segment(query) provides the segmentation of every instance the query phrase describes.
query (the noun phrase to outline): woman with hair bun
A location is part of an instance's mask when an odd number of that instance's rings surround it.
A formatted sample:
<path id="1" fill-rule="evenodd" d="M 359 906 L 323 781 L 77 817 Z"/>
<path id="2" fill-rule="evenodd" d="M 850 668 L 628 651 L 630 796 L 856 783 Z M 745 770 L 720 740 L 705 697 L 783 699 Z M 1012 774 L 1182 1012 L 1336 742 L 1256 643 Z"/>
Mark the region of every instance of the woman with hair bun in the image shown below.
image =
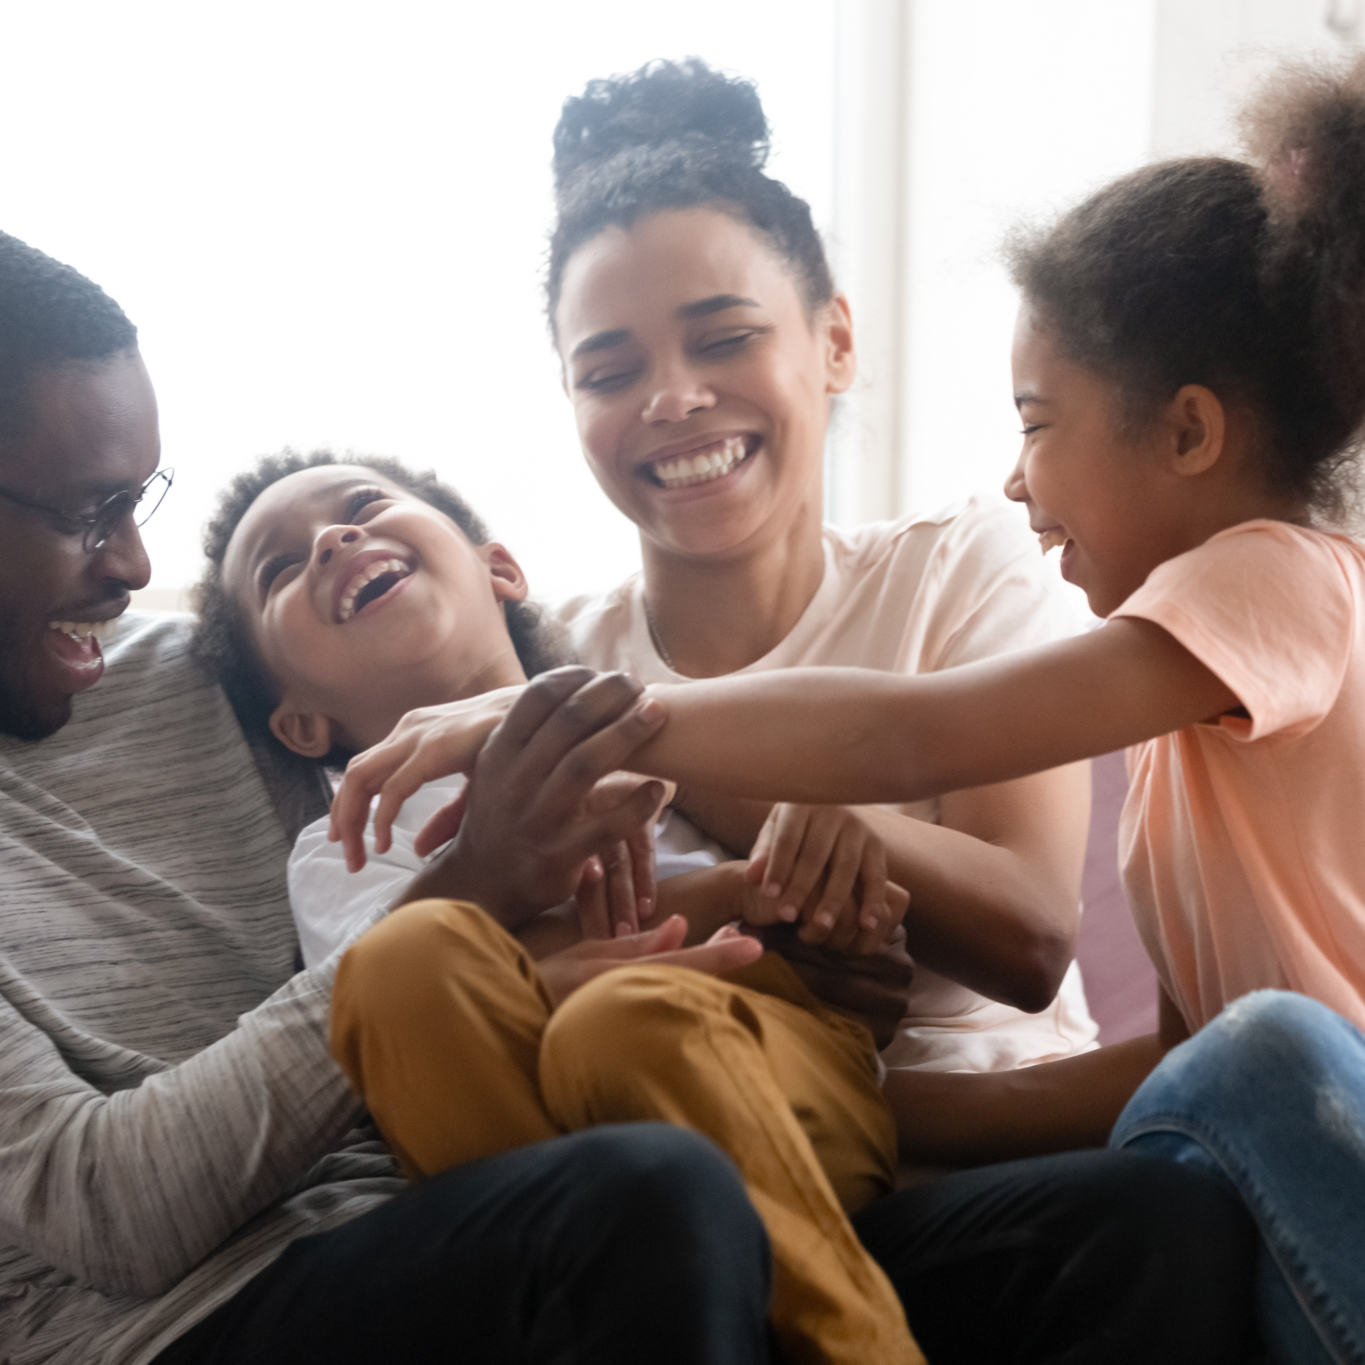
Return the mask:
<path id="1" fill-rule="evenodd" d="M 583 661 L 661 683 L 764 673 L 800 665 L 854 665 L 894 674 L 932 673 L 1067 635 L 1070 620 L 1044 577 L 1035 541 L 1005 504 L 977 498 L 937 514 L 848 531 L 822 526 L 822 468 L 831 401 L 855 379 L 850 308 L 835 286 L 807 205 L 763 171 L 769 131 L 755 88 L 689 59 L 594 83 L 567 104 L 554 136 L 559 215 L 550 250 L 547 307 L 585 454 L 605 493 L 640 529 L 643 571 L 600 601 L 571 603 L 564 616 Z M 1088 807 L 1088 771 L 1072 767 L 953 792 L 903 807 L 754 806 L 690 788 L 675 806 L 728 847 L 753 854 L 780 920 L 798 920 L 804 944 L 848 951 L 880 912 L 866 890 L 885 874 L 911 892 L 905 939 L 918 968 L 905 1027 L 884 1056 L 891 1069 L 1002 1071 L 1086 1051 L 1095 1036 L 1071 962 Z M 1235 1360 L 1243 1299 L 1244 1229 L 1213 1179 L 1175 1191 L 1154 1161 L 1109 1164 L 1118 1153 L 1091 1153 L 947 1178 L 876 1203 L 854 1221 L 902 1294 L 914 1332 L 931 1360 Z"/>
<path id="2" fill-rule="evenodd" d="M 644 570 L 601 599 L 570 602 L 564 615 L 580 658 L 596 668 L 620 668 L 648 682 L 671 682 L 805 665 L 860 666 L 901 673 L 927 673 L 1068 635 L 1072 620 L 1018 515 L 1000 499 L 973 498 L 951 509 L 848 531 L 822 525 L 824 447 L 832 400 L 855 379 L 849 304 L 837 291 L 807 205 L 763 171 L 769 131 L 755 88 L 690 59 L 591 83 L 583 97 L 568 100 L 554 138 L 560 214 L 549 253 L 548 306 L 585 455 L 604 492 L 639 527 Z M 888 872 L 912 894 L 904 931 L 918 970 L 903 1031 L 883 1056 L 890 1068 L 1000 1070 L 1065 1056 L 1092 1047 L 1095 1033 L 1072 961 L 1088 805 L 1088 771 L 1076 767 L 897 809 L 780 807 L 744 807 L 691 790 L 675 804 L 727 846 L 764 860 L 767 891 L 790 919 L 806 904 L 802 938 L 847 949 L 859 927 L 852 913 L 835 919 L 859 869 Z M 820 895 L 815 871 L 835 844 L 848 853 Z"/>

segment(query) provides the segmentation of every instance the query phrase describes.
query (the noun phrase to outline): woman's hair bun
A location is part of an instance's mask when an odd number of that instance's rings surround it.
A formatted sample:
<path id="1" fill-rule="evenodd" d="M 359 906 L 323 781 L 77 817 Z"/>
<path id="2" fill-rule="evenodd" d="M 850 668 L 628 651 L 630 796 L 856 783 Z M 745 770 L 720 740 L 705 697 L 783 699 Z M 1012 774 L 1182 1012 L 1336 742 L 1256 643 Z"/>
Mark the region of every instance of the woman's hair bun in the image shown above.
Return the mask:
<path id="1" fill-rule="evenodd" d="M 627 147 L 655 146 L 683 140 L 707 142 L 711 150 L 757 170 L 765 164 L 769 150 L 769 127 L 755 86 L 749 81 L 725 76 L 694 56 L 680 61 L 656 60 L 629 74 L 590 81 L 583 95 L 566 99 L 554 136 L 553 168 L 557 188 L 561 190 L 580 168 L 604 161 Z"/>

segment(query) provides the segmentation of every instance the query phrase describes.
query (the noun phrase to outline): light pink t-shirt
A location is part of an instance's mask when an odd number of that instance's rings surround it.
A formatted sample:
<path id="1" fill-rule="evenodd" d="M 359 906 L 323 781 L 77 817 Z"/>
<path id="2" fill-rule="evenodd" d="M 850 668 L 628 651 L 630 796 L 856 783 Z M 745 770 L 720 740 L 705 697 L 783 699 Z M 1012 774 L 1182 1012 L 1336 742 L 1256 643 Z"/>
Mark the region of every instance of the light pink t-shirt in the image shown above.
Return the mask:
<path id="1" fill-rule="evenodd" d="M 1192 1028 L 1204 1025 L 1232 1000 L 1259 987 L 1287 988 L 1313 997 L 1365 1028 L 1365 640 L 1360 629 L 1365 602 L 1365 546 L 1351 539 L 1271 521 L 1252 521 L 1219 533 L 1201 547 L 1163 563 L 1113 615 L 1144 618 L 1163 627 L 1234 691 L 1250 718 L 1227 715 L 1130 748 L 1130 789 L 1120 828 L 1120 852 L 1130 903 L 1164 986 Z"/>
<path id="2" fill-rule="evenodd" d="M 1077 619 L 1016 510 L 1000 499 L 976 497 L 930 515 L 848 529 L 824 528 L 825 572 L 819 589 L 794 628 L 769 654 L 739 672 L 744 673 L 799 666 L 852 666 L 907 673 L 930 672 L 1074 634 Z M 888 1066 L 936 1070 L 1002 1070 L 1070 1055 L 1093 1047 L 1097 1031 L 1086 1006 L 1078 969 L 1072 964 L 1056 1000 L 1047 1010 L 1031 1015 L 993 1001 L 924 968 L 917 969 L 906 1022 L 882 1057 Z M 688 682 L 662 662 L 652 642 L 643 608 L 643 580 L 638 573 L 603 598 L 573 600 L 560 612 L 580 657 L 593 668 L 623 670 L 646 682 Z M 930 800 L 901 808 L 908 814 L 937 823 L 938 802 Z"/>

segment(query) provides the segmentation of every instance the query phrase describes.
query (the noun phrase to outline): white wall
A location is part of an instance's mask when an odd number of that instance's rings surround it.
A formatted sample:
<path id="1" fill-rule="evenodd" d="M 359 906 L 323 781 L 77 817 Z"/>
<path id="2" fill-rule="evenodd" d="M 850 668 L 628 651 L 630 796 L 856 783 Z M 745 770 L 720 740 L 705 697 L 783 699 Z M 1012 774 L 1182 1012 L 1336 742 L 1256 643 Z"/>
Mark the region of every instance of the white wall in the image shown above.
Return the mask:
<path id="1" fill-rule="evenodd" d="M 1235 152 L 1237 144 L 1235 114 L 1252 86 L 1268 67 L 1288 54 L 1334 58 L 1361 40 L 1363 0 L 1202 0 L 1195 6 L 1184 0 L 1156 0 L 1157 26 L 1154 58 L 1152 150 L 1156 157 Z"/>
<path id="2" fill-rule="evenodd" d="M 594 76 L 631 69 L 653 56 L 696 54 L 757 80 L 778 139 L 772 169 L 812 202 L 858 322 L 863 378 L 841 411 L 831 448 L 831 514 L 846 523 L 936 505 L 1003 480 L 1017 448 L 1007 364 L 1015 297 L 996 256 L 1002 233 L 1022 216 L 1049 215 L 1149 156 L 1226 148 L 1227 114 L 1258 66 L 1282 51 L 1341 46 L 1359 36 L 1365 0 L 708 0 L 667 7 L 630 0 L 524 0 L 504 6 L 431 0 L 241 0 L 231 5 L 170 0 L 67 0 L 6 7 L 0 106 L 0 226 L 79 267 L 110 289 L 138 324 L 162 404 L 166 459 L 178 468 L 176 492 L 147 530 L 157 589 L 171 594 L 197 574 L 199 528 L 226 477 L 268 449 L 325 445 L 390 453 L 434 467 L 465 491 L 548 597 L 613 583 L 637 562 L 633 529 L 600 497 L 581 460 L 540 313 L 540 270 L 550 214 L 549 137 L 562 99 Z"/>
<path id="3" fill-rule="evenodd" d="M 831 510 L 836 520 L 851 522 L 941 504 L 980 488 L 998 488 L 1011 466 L 1019 439 L 1009 386 L 1008 349 L 1017 300 L 998 257 L 1002 237 L 1019 221 L 1047 220 L 1105 181 L 1154 157 L 1236 150 L 1234 112 L 1264 68 L 1288 55 L 1339 55 L 1362 39 L 1365 0 L 975 0 L 841 0 L 836 140 L 835 258 L 860 323 L 862 375 L 832 441 Z"/>
<path id="4" fill-rule="evenodd" d="M 833 0 L 697 0 L 673 8 L 622 0 L 526 0 L 500 5 L 424 0 L 234 0 L 234 4 L 164 0 L 68 0 L 5 6 L 0 111 L 0 225 L 100 281 L 137 322 L 162 407 L 165 460 L 177 466 L 176 490 L 146 530 L 156 588 L 169 593 L 198 575 L 198 531 L 226 477 L 266 450 L 324 445 L 390 453 L 435 468 L 458 485 L 520 558 L 543 596 L 611 584 L 636 565 L 634 531 L 600 495 L 582 463 L 541 314 L 539 277 L 550 214 L 549 139 L 562 100 L 594 77 L 631 69 L 654 57 L 696 54 L 757 80 L 778 135 L 773 166 L 827 218 L 832 184 Z"/>

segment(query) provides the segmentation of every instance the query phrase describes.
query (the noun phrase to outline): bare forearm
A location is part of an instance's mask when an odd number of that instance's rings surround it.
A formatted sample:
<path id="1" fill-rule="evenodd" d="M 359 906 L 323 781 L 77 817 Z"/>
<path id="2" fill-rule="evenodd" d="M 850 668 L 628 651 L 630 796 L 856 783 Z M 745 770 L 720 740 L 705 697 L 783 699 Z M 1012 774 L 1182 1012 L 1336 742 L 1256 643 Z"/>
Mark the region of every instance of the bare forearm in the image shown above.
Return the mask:
<path id="1" fill-rule="evenodd" d="M 745 863 L 727 862 L 668 878 L 659 883 L 655 911 L 651 919 L 641 925 L 642 929 L 654 927 L 673 915 L 683 915 L 689 925 L 686 943 L 690 945 L 704 942 L 719 929 L 742 916 L 748 889 L 744 879 Z"/>
<path id="2" fill-rule="evenodd" d="M 929 1165 L 968 1166 L 1080 1148 L 1103 1146 L 1123 1106 L 1164 1054 L 1156 1035 L 1148 1035 L 1075 1057 L 1005 1073 L 931 1073 L 893 1070 L 887 1077 L 883 1090 L 896 1120 L 902 1160 Z"/>
<path id="3" fill-rule="evenodd" d="M 792 669 L 650 688 L 668 708 L 670 720 L 630 761 L 640 771 L 745 797 L 817 804 L 902 803 L 982 785 L 1000 783 L 1104 753 L 1219 715 L 1240 703 L 1228 687 L 1163 630 L 1147 622 L 1120 619 L 1090 634 L 936 673 L 911 677 L 853 669 Z"/>
<path id="4" fill-rule="evenodd" d="M 1080 858 L 1073 878 L 1039 866 L 1040 859 L 950 828 L 915 819 L 882 807 L 863 811 L 887 848 L 889 878 L 911 891 L 911 904 L 904 921 L 908 950 L 917 962 L 988 997 L 1033 1012 L 1051 1003 L 1073 955 L 1078 916 Z"/>
<path id="5" fill-rule="evenodd" d="M 907 680 L 894 675 L 847 669 L 805 669 L 714 679 L 682 685 L 659 685 L 648 689 L 667 705 L 669 719 L 660 732 L 632 756 L 631 766 L 644 773 L 673 777 L 684 788 L 764 801 L 783 800 L 814 804 L 904 800 L 934 794 L 931 786 L 905 796 L 907 785 L 920 786 L 919 764 L 898 764 L 892 776 L 861 760 L 877 750 L 878 717 L 888 724 Z M 901 748 L 907 736 L 897 735 Z"/>

